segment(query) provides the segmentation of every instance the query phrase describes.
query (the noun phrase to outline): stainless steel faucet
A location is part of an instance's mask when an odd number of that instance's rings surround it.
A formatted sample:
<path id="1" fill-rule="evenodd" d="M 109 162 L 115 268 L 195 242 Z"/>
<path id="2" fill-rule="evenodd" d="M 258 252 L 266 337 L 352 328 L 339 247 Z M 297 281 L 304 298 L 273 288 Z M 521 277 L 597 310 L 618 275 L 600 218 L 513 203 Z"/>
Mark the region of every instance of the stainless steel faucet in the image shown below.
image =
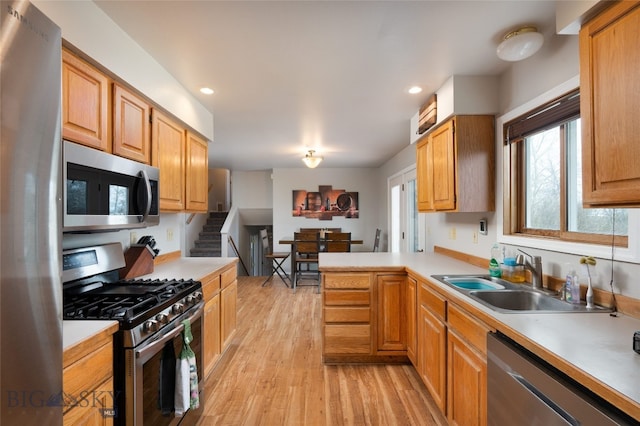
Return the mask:
<path id="1" fill-rule="evenodd" d="M 517 250 L 529 257 L 529 260 L 524 260 L 524 267 L 530 271 L 532 275 L 532 287 L 535 289 L 539 289 L 543 288 L 542 260 L 541 256 L 532 256 L 519 249 Z M 520 261 L 516 262 L 520 264 Z"/>

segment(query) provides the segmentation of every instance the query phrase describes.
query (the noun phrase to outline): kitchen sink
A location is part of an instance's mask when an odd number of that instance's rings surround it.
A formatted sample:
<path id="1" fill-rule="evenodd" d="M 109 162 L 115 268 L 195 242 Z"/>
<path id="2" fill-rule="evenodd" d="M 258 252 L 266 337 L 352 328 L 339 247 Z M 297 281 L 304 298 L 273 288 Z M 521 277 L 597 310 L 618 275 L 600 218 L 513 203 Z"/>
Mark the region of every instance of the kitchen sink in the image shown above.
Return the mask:
<path id="1" fill-rule="evenodd" d="M 460 289 L 469 290 L 500 290 L 505 289 L 505 285 L 480 277 L 473 277 L 451 278 L 446 278 L 446 282 L 452 286 L 456 287 Z"/>
<path id="2" fill-rule="evenodd" d="M 545 290 L 534 289 L 526 284 L 517 284 L 498 278 L 488 276 L 476 275 L 433 275 L 432 277 L 488 307 L 502 313 L 538 313 L 591 312 L 610 312 L 610 309 L 597 306 L 588 310 L 585 304 L 574 304 L 561 300 L 554 294 Z"/>

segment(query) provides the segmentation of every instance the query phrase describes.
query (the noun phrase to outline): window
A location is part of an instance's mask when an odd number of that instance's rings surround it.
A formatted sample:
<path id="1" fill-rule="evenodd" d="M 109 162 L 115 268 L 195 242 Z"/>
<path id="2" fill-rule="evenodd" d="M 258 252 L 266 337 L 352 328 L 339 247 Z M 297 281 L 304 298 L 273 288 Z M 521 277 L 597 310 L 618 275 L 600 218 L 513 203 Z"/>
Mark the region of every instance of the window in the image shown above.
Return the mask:
<path id="1" fill-rule="evenodd" d="M 504 138 L 505 159 L 509 162 L 505 170 L 505 207 L 504 212 L 505 232 L 512 235 L 530 236 L 596 244 L 611 244 L 613 234 L 615 245 L 627 247 L 628 215 L 626 209 L 583 209 L 582 204 L 582 184 L 581 125 L 579 113 L 579 92 L 576 90 L 506 123 L 503 130 Z"/>

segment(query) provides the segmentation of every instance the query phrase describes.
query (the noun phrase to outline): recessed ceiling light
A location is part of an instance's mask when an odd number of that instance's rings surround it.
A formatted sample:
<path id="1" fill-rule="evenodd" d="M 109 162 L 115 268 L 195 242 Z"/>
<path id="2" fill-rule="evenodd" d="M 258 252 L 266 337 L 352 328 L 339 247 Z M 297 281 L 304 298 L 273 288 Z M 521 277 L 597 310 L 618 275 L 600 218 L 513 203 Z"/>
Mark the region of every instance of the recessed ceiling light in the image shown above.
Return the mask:
<path id="1" fill-rule="evenodd" d="M 206 87 L 204 87 L 200 89 L 200 92 L 207 95 L 210 95 L 214 93 L 214 90 L 210 88 Z"/>
<path id="2" fill-rule="evenodd" d="M 414 86 L 408 89 L 408 93 L 413 94 L 417 94 L 421 92 L 422 92 L 422 88 L 418 86 Z"/>

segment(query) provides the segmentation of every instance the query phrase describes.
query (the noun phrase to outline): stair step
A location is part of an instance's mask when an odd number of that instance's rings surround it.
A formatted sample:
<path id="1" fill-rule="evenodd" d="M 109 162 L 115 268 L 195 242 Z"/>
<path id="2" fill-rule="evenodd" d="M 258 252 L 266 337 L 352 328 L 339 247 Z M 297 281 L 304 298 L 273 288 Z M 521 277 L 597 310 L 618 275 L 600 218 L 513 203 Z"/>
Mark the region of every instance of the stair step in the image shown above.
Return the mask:
<path id="1" fill-rule="evenodd" d="M 191 257 L 220 257 L 221 255 L 221 251 L 217 249 L 201 248 L 192 248 L 190 251 Z"/>
<path id="2" fill-rule="evenodd" d="M 221 235 L 218 231 L 217 233 L 213 232 L 202 232 L 200 233 L 199 234 L 199 240 L 214 240 L 221 241 Z"/>
<path id="3" fill-rule="evenodd" d="M 218 248 L 220 247 L 220 243 L 218 241 L 212 240 L 196 240 L 194 245 L 198 248 Z"/>

